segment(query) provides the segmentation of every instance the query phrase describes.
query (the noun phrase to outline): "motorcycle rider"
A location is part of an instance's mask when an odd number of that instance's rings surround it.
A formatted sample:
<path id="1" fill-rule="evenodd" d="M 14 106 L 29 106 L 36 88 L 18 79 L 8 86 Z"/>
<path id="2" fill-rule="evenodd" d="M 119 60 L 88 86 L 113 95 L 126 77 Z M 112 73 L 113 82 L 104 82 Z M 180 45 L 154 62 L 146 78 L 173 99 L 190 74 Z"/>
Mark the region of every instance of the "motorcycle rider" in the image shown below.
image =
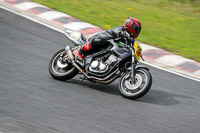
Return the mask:
<path id="1" fill-rule="evenodd" d="M 107 40 L 116 38 L 123 37 L 128 39 L 133 38 L 137 38 L 140 33 L 141 29 L 141 23 L 137 19 L 130 17 L 129 17 L 125 20 L 124 25 L 122 25 L 117 27 L 111 28 L 113 29 L 106 30 L 93 36 L 83 45 L 79 47 L 79 49 L 73 51 L 73 53 L 81 62 L 83 59 L 82 55 L 87 51 L 98 48 L 104 45 Z"/>

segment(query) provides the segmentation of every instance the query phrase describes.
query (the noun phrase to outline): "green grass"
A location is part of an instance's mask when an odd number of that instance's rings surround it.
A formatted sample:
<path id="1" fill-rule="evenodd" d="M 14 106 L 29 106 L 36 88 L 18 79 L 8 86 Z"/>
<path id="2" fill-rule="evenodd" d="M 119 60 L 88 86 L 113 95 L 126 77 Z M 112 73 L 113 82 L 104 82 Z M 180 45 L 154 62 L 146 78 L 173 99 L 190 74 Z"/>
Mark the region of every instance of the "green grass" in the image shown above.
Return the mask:
<path id="1" fill-rule="evenodd" d="M 85 21 L 101 27 L 105 29 L 111 28 L 123 24 L 124 20 L 129 16 L 134 17 L 140 20 L 142 24 L 142 30 L 140 35 L 137 40 L 155 46 L 159 47 L 179 55 L 195 60 L 200 61 L 200 0 L 32 0 L 37 2 L 59 11 L 64 12 L 70 15 Z"/>

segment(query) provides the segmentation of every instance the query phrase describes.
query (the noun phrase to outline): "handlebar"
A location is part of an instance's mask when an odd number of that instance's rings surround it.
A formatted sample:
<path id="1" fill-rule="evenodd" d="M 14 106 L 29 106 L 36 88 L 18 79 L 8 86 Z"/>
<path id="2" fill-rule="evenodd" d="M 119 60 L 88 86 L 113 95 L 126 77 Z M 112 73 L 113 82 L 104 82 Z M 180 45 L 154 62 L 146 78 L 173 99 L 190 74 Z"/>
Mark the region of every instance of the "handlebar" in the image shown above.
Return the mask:
<path id="1" fill-rule="evenodd" d="M 120 37 L 113 40 L 118 41 L 122 39 L 125 39 L 133 43 L 135 42 L 134 38 L 130 37 L 131 38 L 124 38 Z"/>

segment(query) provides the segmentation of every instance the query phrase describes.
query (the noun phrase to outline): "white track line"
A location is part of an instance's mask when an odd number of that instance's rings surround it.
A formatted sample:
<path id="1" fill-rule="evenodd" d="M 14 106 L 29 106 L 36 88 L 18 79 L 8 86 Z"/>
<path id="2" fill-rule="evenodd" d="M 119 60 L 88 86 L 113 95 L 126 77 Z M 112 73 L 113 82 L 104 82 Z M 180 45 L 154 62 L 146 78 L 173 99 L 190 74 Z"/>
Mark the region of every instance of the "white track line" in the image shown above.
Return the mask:
<path id="1" fill-rule="evenodd" d="M 149 63 L 143 61 L 139 61 L 141 62 L 148 65 L 156 68 L 161 70 L 175 74 L 181 76 L 195 81 L 200 82 L 200 79 L 194 78 L 187 75 L 182 74 L 174 71 L 163 68 Z"/>
<path id="2" fill-rule="evenodd" d="M 61 33 L 64 33 L 64 31 L 62 31 L 56 28 L 46 24 L 37 20 L 22 14 L 15 11 L 9 9 L 5 7 L 0 6 L 0 8 L 4 9 L 5 10 L 9 11 L 13 13 L 26 18 L 33 21 L 45 26 Z M 143 63 L 149 65 L 158 69 L 163 70 L 167 72 L 169 72 L 183 77 L 196 81 L 200 82 L 200 79 L 194 78 L 180 73 L 176 72 L 163 68 L 162 68 L 158 66 L 156 66 L 152 64 L 146 62 L 140 61 Z"/>
<path id="3" fill-rule="evenodd" d="M 46 24 L 42 22 L 30 17 L 17 12 L 2 6 L 0 6 L 0 8 L 1 8 L 8 11 L 23 17 L 35 22 L 45 26 L 52 29 L 61 33 L 64 33 L 64 31 L 58 29 L 52 26 Z"/>

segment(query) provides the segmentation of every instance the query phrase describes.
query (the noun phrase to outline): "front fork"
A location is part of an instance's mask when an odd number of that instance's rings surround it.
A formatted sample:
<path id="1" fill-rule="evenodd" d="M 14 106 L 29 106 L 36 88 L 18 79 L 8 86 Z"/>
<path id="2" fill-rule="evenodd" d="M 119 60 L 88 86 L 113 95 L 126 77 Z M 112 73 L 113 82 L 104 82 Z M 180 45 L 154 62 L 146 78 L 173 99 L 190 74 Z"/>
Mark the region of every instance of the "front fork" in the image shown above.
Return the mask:
<path id="1" fill-rule="evenodd" d="M 131 78 L 133 83 L 135 83 L 135 68 L 136 64 L 135 63 L 135 56 L 134 55 L 135 51 L 133 46 L 132 48 L 132 67 L 131 71 L 132 69 Z"/>

